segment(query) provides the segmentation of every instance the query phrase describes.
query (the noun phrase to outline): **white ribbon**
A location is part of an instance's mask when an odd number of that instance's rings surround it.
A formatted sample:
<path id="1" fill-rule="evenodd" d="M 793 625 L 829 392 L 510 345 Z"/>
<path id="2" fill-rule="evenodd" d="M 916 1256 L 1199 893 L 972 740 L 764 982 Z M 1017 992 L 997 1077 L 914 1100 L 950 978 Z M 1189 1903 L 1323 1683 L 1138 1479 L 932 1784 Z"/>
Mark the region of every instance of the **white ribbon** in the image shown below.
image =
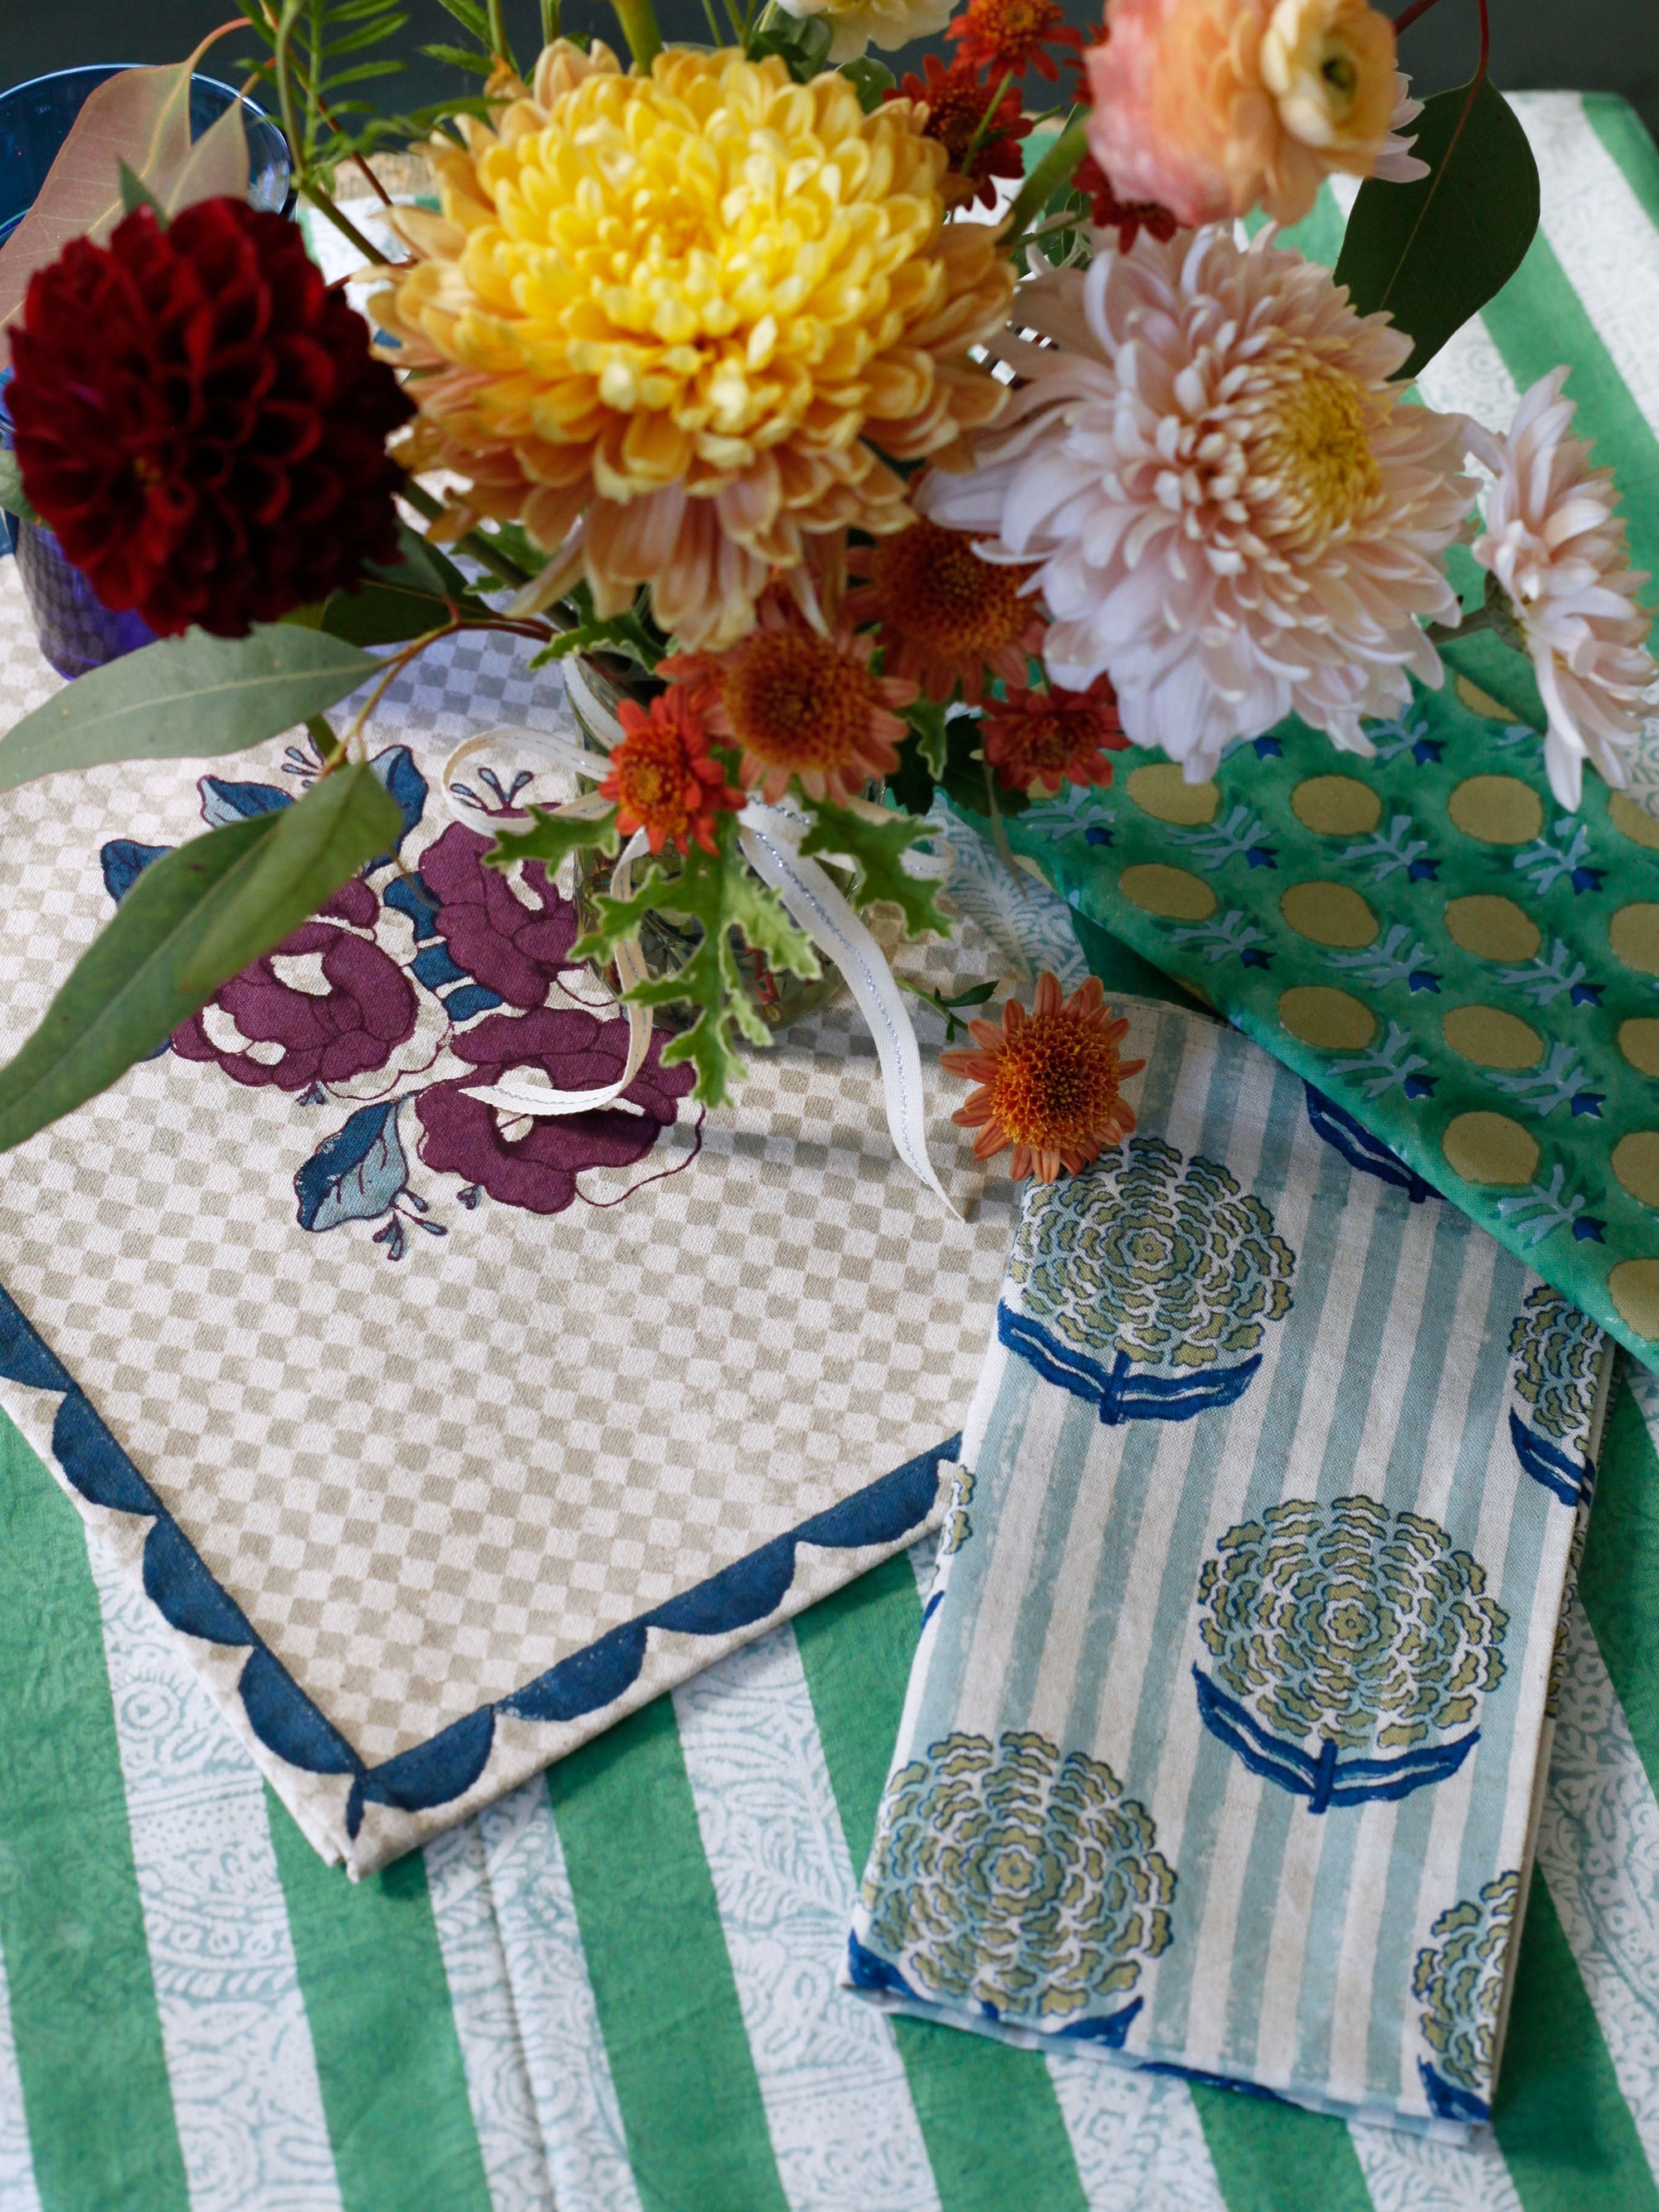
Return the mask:
<path id="1" fill-rule="evenodd" d="M 879 945 L 824 869 L 799 850 L 810 821 L 796 810 L 750 799 L 738 817 L 739 842 L 749 865 L 776 894 L 819 952 L 840 969 L 872 1033 L 882 1070 L 888 1128 L 900 1158 L 952 1214 L 957 1213 L 930 1162 L 920 1048 L 899 988 Z M 643 1064 L 652 1030 L 651 1009 L 629 1005 L 629 1051 L 623 1075 L 608 1086 L 580 1091 L 557 1091 L 535 1069 L 510 1070 L 497 1084 L 469 1088 L 465 1095 L 525 1116 L 562 1116 L 611 1104 L 629 1088 Z M 477 751 L 508 742 L 529 742 L 558 764 L 594 781 L 604 773 L 601 757 L 556 733 L 499 728 L 466 740 L 450 755 L 441 774 L 447 801 L 453 771 Z M 623 738 L 623 728 L 572 659 L 562 666 L 567 689 L 586 730 L 607 751 Z M 633 864 L 648 849 L 642 831 L 631 839 L 612 872 L 611 891 L 621 899 L 631 895 Z M 622 992 L 645 980 L 648 971 L 636 944 L 623 943 L 615 954 Z M 592 820 L 610 805 L 590 793 L 547 811 L 556 815 Z M 924 860 L 916 873 L 948 874 L 948 863 Z"/>

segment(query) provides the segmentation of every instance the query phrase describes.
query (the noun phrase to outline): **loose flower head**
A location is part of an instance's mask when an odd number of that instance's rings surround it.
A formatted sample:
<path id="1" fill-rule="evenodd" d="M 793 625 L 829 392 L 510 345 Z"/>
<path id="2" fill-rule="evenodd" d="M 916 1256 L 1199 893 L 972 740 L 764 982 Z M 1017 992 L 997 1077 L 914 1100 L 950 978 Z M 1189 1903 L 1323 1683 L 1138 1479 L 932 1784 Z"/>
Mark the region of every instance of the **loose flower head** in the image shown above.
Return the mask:
<path id="1" fill-rule="evenodd" d="M 1465 423 L 1407 404 L 1396 379 L 1411 343 L 1382 316 L 1358 317 L 1327 270 L 1263 239 L 1243 249 L 1227 227 L 1159 242 L 1143 234 L 1129 254 L 1101 253 L 1088 271 L 1051 270 L 1022 289 L 1021 320 L 1055 341 L 1042 346 L 1008 336 L 992 345 L 1024 379 L 1009 406 L 1006 431 L 982 442 L 981 465 L 969 474 L 932 473 L 917 496 L 929 516 L 970 532 L 990 558 L 1036 563 L 1051 617 L 1042 656 L 1053 682 L 1076 691 L 1109 673 L 1130 741 L 1164 748 L 1197 781 L 1212 772 L 1223 747 L 1297 713 L 1347 750 L 1370 751 L 1361 720 L 1395 713 L 1410 700 L 1407 671 L 1437 684 L 1442 666 L 1418 618 L 1459 619 L 1439 556 L 1461 534 L 1474 487 L 1459 471 Z"/>
<path id="2" fill-rule="evenodd" d="M 1113 1018 L 1099 980 L 1091 976 L 1067 1000 L 1053 974 L 1044 973 L 1038 981 L 1031 1014 L 1013 999 L 1005 1005 L 1001 1024 L 976 1019 L 969 1024 L 975 1048 L 941 1053 L 940 1066 L 981 1085 L 951 1117 L 957 1125 L 979 1131 L 973 1147 L 976 1158 L 988 1159 L 1012 1146 L 1011 1176 L 1054 1182 L 1061 1170 L 1079 1173 L 1108 1146 L 1119 1144 L 1136 1126 L 1134 1113 L 1121 1097 L 1120 1085 L 1145 1066 L 1145 1060 L 1121 1061 L 1118 1051 L 1129 1024 Z"/>
<path id="3" fill-rule="evenodd" d="M 1109 678 L 1100 677 L 1087 692 L 1010 688 L 1005 701 L 987 702 L 981 726 L 984 755 L 1005 787 L 1052 797 L 1066 782 L 1080 786 L 1105 786 L 1112 781 L 1112 765 L 1103 754 L 1127 748 Z"/>
<path id="4" fill-rule="evenodd" d="M 846 613 L 855 624 L 879 618 L 878 639 L 887 674 L 915 679 L 929 699 L 942 704 L 951 700 L 958 684 L 968 704 L 980 705 L 988 673 L 1012 684 L 1024 681 L 1030 656 L 1041 651 L 1045 625 L 1024 587 L 1032 571 L 984 561 L 963 533 L 924 520 L 891 538 L 854 552 L 853 562 L 869 580 L 848 597 Z"/>
<path id="5" fill-rule="evenodd" d="M 1474 448 L 1496 472 L 1482 502 L 1485 529 L 1472 546 L 1475 558 L 1501 585 L 1530 658 L 1549 719 L 1544 754 L 1552 789 L 1565 807 L 1576 810 L 1580 803 L 1583 762 L 1588 757 L 1607 782 L 1620 787 L 1627 781 L 1623 756 L 1643 726 L 1642 695 L 1659 675 L 1645 642 L 1652 619 L 1635 597 L 1648 577 L 1629 567 L 1626 528 L 1609 470 L 1589 466 L 1589 442 L 1570 432 L 1576 404 L 1562 397 L 1568 370 L 1561 367 L 1540 380 L 1523 396 L 1506 440 L 1477 435 Z"/>
<path id="6" fill-rule="evenodd" d="M 954 0 L 779 0 L 779 5 L 796 18 L 823 15 L 831 25 L 832 37 L 826 60 L 836 68 L 862 55 L 869 44 L 887 51 L 896 50 L 919 39 L 935 37 L 947 23 Z"/>
<path id="7" fill-rule="evenodd" d="M 915 683 L 871 672 L 873 638 L 854 634 L 844 618 L 831 636 L 809 625 L 789 601 L 774 592 L 763 602 L 759 623 L 746 639 L 724 653 L 677 653 L 659 664 L 662 675 L 702 691 L 704 725 L 714 737 L 741 750 L 739 779 L 745 790 L 759 787 L 765 799 L 776 802 L 796 779 L 808 798 L 842 802 L 858 795 L 866 783 L 897 768 L 896 745 L 907 732 L 899 709 L 918 696 Z"/>
<path id="8" fill-rule="evenodd" d="M 1082 49 L 1083 33 L 1067 24 L 1058 0 L 969 0 L 967 8 L 949 27 L 945 35 L 958 45 L 958 60 L 985 71 L 992 84 L 1011 74 L 1018 79 L 1032 67 L 1050 82 L 1058 81 L 1059 68 L 1048 48 L 1057 46 Z"/>
<path id="9" fill-rule="evenodd" d="M 1388 143 L 1396 95 L 1394 31 L 1388 19 L 1362 0 L 1109 0 L 1106 40 L 1085 56 L 1092 109 L 1090 149 L 1121 194 L 1163 204 L 1189 226 L 1242 216 L 1260 204 L 1279 223 L 1293 223 L 1309 213 L 1324 176 L 1334 172 L 1370 176 Z"/>
<path id="10" fill-rule="evenodd" d="M 322 279 L 295 226 L 226 197 L 198 202 L 163 228 L 147 207 L 126 216 L 103 247 L 80 238 L 32 279 L 7 395 L 24 487 L 32 503 L 110 608 L 137 610 L 156 633 L 173 635 L 194 623 L 229 638 L 359 581 L 368 563 L 397 559 L 396 489 L 403 478 L 384 441 L 413 411 L 389 368 L 372 359 L 368 325 Z"/>
<path id="11" fill-rule="evenodd" d="M 943 451 L 1000 408 L 1003 390 L 967 356 L 1004 318 L 1014 277 L 988 225 L 944 223 L 945 154 L 913 104 L 895 100 L 865 116 L 852 82 L 835 71 L 797 86 L 780 59 L 670 49 L 643 75 L 620 75 L 614 57 L 599 46 L 538 70 L 551 101 L 517 99 L 489 126 L 462 117 L 465 146 L 432 141 L 444 213 L 399 210 L 398 223 L 420 259 L 374 309 L 414 368 L 422 419 L 406 458 L 466 476 L 459 514 L 515 518 L 552 557 L 540 588 L 549 599 L 584 573 L 601 617 L 621 612 L 647 584 L 659 623 L 691 646 L 725 647 L 746 633 L 769 574 L 802 565 L 812 538 L 853 525 L 879 536 L 910 520 L 896 462 Z"/>
<path id="12" fill-rule="evenodd" d="M 910 74 L 889 98 L 927 106 L 924 134 L 945 148 L 950 165 L 944 191 L 953 205 L 971 199 L 995 208 L 997 177 L 1018 178 L 1024 168 L 1018 142 L 1030 132 L 1031 122 L 1024 116 L 1020 97 L 1012 84 L 1004 82 L 999 95 L 996 82 L 981 82 L 972 63 L 958 58 L 947 69 L 934 54 L 924 56 L 925 80 Z"/>
<path id="13" fill-rule="evenodd" d="M 643 829 L 652 854 L 659 854 L 667 844 L 684 853 L 692 839 L 711 855 L 717 852 L 714 833 L 716 814 L 741 808 L 744 795 L 726 785 L 721 763 L 709 755 L 707 734 L 693 694 L 678 684 L 653 698 L 647 712 L 631 701 L 622 702 L 618 714 L 625 735 L 611 754 L 611 772 L 599 787 L 599 795 L 617 804 L 617 829 L 625 838 Z"/>

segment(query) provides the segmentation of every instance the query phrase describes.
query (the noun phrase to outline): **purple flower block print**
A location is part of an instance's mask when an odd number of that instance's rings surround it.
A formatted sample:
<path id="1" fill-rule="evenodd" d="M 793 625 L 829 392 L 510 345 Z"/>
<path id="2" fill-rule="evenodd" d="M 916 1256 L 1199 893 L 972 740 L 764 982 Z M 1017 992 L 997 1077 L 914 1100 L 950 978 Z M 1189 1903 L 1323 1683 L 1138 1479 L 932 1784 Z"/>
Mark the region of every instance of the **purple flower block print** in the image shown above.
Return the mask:
<path id="1" fill-rule="evenodd" d="M 506 1136 L 495 1107 L 466 1095 L 470 1087 L 491 1085 L 513 1069 L 539 1069 L 559 1090 L 599 1089 L 617 1079 L 627 1061 L 628 1022 L 572 1009 L 543 1009 L 519 1016 L 489 1014 L 454 1040 L 456 1052 L 475 1065 L 474 1075 L 433 1085 L 414 1102 L 422 1130 L 419 1157 L 429 1170 L 456 1174 L 498 1201 L 547 1215 L 566 1210 L 578 1195 L 576 1177 L 589 1168 L 630 1166 L 646 1157 L 677 1117 L 678 1100 L 690 1092 L 696 1077 L 689 1066 L 660 1067 L 661 1040 L 653 1037 L 646 1063 L 623 1097 L 642 1111 L 631 1112 L 622 1103 L 568 1116 L 534 1117 L 520 1134 Z"/>
<path id="2" fill-rule="evenodd" d="M 439 903 L 434 925 L 460 968 L 511 1006 L 525 1011 L 544 1007 L 551 982 L 574 966 L 569 952 L 580 932 L 576 908 L 560 894 L 540 861 L 526 862 L 522 872 L 523 888 L 537 903 L 527 906 L 502 872 L 482 865 L 491 841 L 455 823 L 420 857 L 420 876 Z"/>

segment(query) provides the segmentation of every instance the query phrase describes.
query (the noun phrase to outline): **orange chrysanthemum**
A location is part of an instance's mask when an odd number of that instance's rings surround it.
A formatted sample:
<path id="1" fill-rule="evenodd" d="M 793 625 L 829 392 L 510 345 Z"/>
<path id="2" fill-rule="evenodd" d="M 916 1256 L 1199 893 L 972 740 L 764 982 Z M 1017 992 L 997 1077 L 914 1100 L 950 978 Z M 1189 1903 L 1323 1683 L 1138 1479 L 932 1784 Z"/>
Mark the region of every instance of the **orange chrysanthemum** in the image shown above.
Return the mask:
<path id="1" fill-rule="evenodd" d="M 923 57 L 925 79 L 910 73 L 886 98 L 923 104 L 927 114 L 921 135 L 945 146 L 950 169 L 942 188 L 948 204 L 957 204 L 969 198 L 994 209 L 996 204 L 995 178 L 1018 179 L 1024 174 L 1024 161 L 1018 142 L 1030 133 L 1033 123 L 1024 116 L 1019 95 L 1005 73 L 994 82 L 981 82 L 974 63 L 959 58 L 947 68 L 934 54 Z"/>
<path id="2" fill-rule="evenodd" d="M 975 552 L 969 535 L 924 520 L 873 545 L 853 550 L 848 563 L 868 580 L 847 602 L 848 617 L 855 623 L 879 620 L 878 638 L 887 673 L 915 678 L 931 700 L 945 703 L 959 682 L 968 704 L 980 705 L 988 673 L 1013 685 L 1025 681 L 1030 657 L 1041 652 L 1045 625 L 1031 598 L 1022 594 L 1030 568 L 987 562 Z"/>
<path id="3" fill-rule="evenodd" d="M 1030 790 L 1052 797 L 1065 781 L 1082 786 L 1105 786 L 1112 781 L 1112 766 L 1103 753 L 1126 749 L 1129 742 L 1122 730 L 1115 693 L 1109 677 L 1102 675 L 1083 693 L 1056 687 L 1045 691 L 1010 686 L 1006 700 L 987 704 L 981 726 L 984 756 L 1006 787 Z"/>
<path id="4" fill-rule="evenodd" d="M 848 801 L 870 781 L 897 769 L 896 746 L 907 731 L 899 712 L 918 696 L 915 681 L 874 674 L 869 665 L 876 640 L 854 635 L 845 618 L 830 636 L 811 627 L 787 598 L 773 592 L 762 600 L 757 627 L 737 646 L 723 653 L 681 653 L 661 661 L 659 672 L 679 683 L 702 688 L 702 715 L 708 732 L 740 749 L 739 779 L 746 790 L 758 786 L 768 802 L 780 799 L 794 780 L 810 799 Z"/>
<path id="5" fill-rule="evenodd" d="M 599 795 L 617 804 L 617 829 L 624 837 L 643 830 L 653 855 L 669 845 L 684 853 L 692 839 L 710 854 L 715 854 L 714 823 L 718 812 L 737 811 L 744 803 L 744 793 L 726 785 L 722 764 L 709 754 L 707 733 L 694 696 L 677 686 L 653 699 L 647 712 L 631 701 L 623 701 L 618 712 L 625 736 L 611 754 L 611 772 L 599 787 Z"/>
<path id="6" fill-rule="evenodd" d="M 976 1048 L 942 1053 L 940 1066 L 981 1085 L 951 1118 L 958 1126 L 979 1130 L 973 1146 L 975 1157 L 988 1160 L 1012 1145 L 1011 1176 L 1053 1182 L 1061 1170 L 1079 1173 L 1108 1146 L 1118 1144 L 1136 1127 L 1135 1115 L 1121 1097 L 1121 1083 L 1146 1066 L 1145 1060 L 1122 1061 L 1117 1049 L 1129 1026 L 1104 1004 L 1103 985 L 1092 975 L 1067 1000 L 1054 975 L 1045 972 L 1038 980 L 1031 1014 L 1015 1000 L 1005 1004 L 1001 1025 L 976 1018 L 969 1024 Z"/>
<path id="7" fill-rule="evenodd" d="M 1060 70 L 1047 49 L 1056 45 L 1081 52 L 1084 41 L 1082 32 L 1066 24 L 1061 7 L 1054 0 L 970 0 L 966 10 L 947 27 L 946 36 L 959 45 L 958 60 L 984 69 L 994 82 L 1008 73 L 1021 76 L 1031 66 L 1051 82 L 1057 80 Z"/>

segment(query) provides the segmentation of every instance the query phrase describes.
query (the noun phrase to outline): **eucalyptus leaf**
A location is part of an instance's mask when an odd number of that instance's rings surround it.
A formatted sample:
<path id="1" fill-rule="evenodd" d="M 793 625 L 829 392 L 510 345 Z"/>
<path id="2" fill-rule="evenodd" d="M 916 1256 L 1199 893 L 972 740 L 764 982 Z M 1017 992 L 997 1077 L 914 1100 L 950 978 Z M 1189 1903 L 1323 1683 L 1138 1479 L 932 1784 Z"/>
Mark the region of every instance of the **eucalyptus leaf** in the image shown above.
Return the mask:
<path id="1" fill-rule="evenodd" d="M 337 637 L 296 623 L 257 627 L 246 640 L 223 640 L 194 629 L 179 639 L 161 641 L 82 676 L 16 724 L 0 741 L 0 793 L 39 776 L 125 760 L 217 757 L 246 749 L 333 705 L 375 673 L 380 662 Z"/>
<path id="2" fill-rule="evenodd" d="M 453 605 L 485 615 L 490 610 L 476 596 L 463 573 L 436 548 L 405 525 L 400 533 L 400 558 L 393 564 L 370 564 L 358 589 L 333 592 L 320 612 L 320 628 L 358 647 L 402 643 L 443 626 L 450 618 Z"/>
<path id="3" fill-rule="evenodd" d="M 368 861 L 393 842 L 402 826 L 399 811 L 368 765 L 361 763 L 320 780 L 293 806 L 218 829 L 155 860 L 137 878 L 109 923 L 79 960 L 33 1036 L 0 1074 L 0 1151 L 9 1150 L 105 1089 L 161 1045 L 231 976 L 279 943 Z"/>
<path id="4" fill-rule="evenodd" d="M 1415 377 L 1463 324 L 1500 290 L 1519 267 L 1536 231 L 1540 204 L 1539 176 L 1525 132 L 1488 77 L 1481 80 L 1471 100 L 1468 86 L 1436 94 L 1425 101 L 1413 151 L 1431 166 L 1429 176 L 1406 185 L 1370 179 L 1357 196 L 1334 273 L 1360 313 L 1386 311 L 1414 343 L 1400 375 Z"/>
<path id="5" fill-rule="evenodd" d="M 21 520 L 38 524 L 40 519 L 23 489 L 20 468 L 14 451 L 8 447 L 0 447 L 0 510 Z"/>

